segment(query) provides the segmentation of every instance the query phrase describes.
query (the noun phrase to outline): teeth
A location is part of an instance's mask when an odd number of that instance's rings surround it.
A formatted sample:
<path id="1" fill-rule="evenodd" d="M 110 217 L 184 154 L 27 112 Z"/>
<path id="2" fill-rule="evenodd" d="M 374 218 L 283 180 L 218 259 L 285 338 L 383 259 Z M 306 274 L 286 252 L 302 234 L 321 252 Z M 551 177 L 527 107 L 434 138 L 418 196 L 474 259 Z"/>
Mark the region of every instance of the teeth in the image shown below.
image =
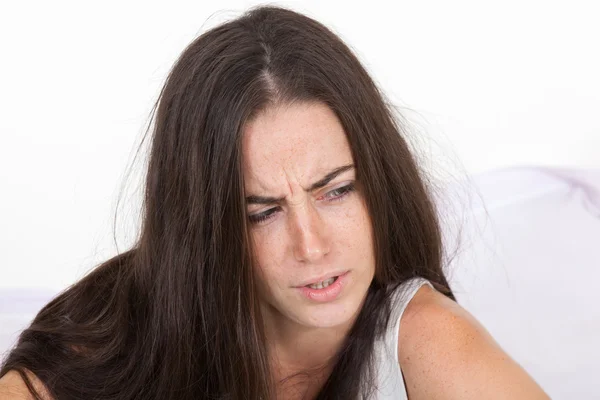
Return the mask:
<path id="1" fill-rule="evenodd" d="M 314 289 L 322 289 L 327 287 L 333 283 L 336 279 L 336 277 L 333 277 L 325 281 L 310 285 L 307 286 Z"/>

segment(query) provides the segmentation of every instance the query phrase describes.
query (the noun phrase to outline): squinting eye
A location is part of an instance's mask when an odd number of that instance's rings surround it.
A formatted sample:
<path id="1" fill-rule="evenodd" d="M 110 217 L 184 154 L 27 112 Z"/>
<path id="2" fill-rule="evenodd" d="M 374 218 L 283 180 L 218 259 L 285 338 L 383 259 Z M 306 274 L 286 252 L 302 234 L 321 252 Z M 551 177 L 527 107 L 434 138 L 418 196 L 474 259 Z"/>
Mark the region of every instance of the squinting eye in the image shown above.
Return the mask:
<path id="1" fill-rule="evenodd" d="M 329 201 L 335 201 L 340 200 L 355 190 L 355 186 L 354 183 L 352 183 L 347 185 L 333 190 L 327 193 L 326 193 L 324 197 Z"/>
<path id="2" fill-rule="evenodd" d="M 248 216 L 249 220 L 252 224 L 260 223 L 265 221 L 271 218 L 277 211 L 278 207 L 274 208 L 272 208 L 258 214 Z"/>

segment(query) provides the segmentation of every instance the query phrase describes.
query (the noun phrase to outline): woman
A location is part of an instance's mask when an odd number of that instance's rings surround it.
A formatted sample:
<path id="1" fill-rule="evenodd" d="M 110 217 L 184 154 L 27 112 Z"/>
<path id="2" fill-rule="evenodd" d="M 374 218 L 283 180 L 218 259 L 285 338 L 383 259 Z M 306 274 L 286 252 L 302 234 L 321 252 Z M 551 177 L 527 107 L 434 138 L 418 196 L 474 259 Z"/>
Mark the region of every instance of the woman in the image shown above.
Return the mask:
<path id="1" fill-rule="evenodd" d="M 157 105 L 146 184 L 143 223 L 139 240 L 132 249 L 104 263 L 44 307 L 5 359 L 0 373 L 3 390 L 16 398 L 71 399 L 429 399 L 548 398 L 534 382 L 455 301 L 442 269 L 440 229 L 432 201 L 409 149 L 380 92 L 351 51 L 322 24 L 289 10 L 262 6 L 203 34 L 185 50 L 169 75 Z"/>

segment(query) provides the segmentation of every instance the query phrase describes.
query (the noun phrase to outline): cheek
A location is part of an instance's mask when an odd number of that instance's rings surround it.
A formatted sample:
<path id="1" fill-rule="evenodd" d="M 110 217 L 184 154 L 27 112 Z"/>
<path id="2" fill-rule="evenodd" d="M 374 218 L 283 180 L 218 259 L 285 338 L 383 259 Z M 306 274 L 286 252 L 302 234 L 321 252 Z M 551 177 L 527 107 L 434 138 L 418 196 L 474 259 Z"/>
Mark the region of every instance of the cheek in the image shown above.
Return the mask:
<path id="1" fill-rule="evenodd" d="M 342 248 L 352 260 L 356 261 L 355 267 L 366 272 L 368 272 L 375 269 L 375 257 L 373 236 L 371 220 L 365 205 L 358 202 L 356 206 L 346 216 L 344 228 L 339 230 L 338 241 L 338 246 Z"/>
<path id="2" fill-rule="evenodd" d="M 255 257 L 257 262 L 262 265 L 267 263 L 267 260 L 271 260 L 279 258 L 285 244 L 282 232 L 277 232 L 273 230 L 271 226 L 267 226 L 265 229 L 252 233 L 251 238 L 252 237 Z"/>
<path id="3" fill-rule="evenodd" d="M 255 271 L 263 281 L 270 283 L 281 280 L 282 271 L 281 265 L 283 258 L 283 250 L 285 246 L 282 235 L 265 232 L 256 232 L 251 235 L 253 241 L 254 265 Z"/>
<path id="4" fill-rule="evenodd" d="M 370 248 L 372 245 L 372 231 L 370 218 L 365 204 L 361 200 L 357 199 L 352 203 L 352 205 L 344 210 L 344 215 L 339 218 L 340 224 L 339 228 L 337 230 L 339 235 L 343 235 L 344 238 L 360 248 Z"/>

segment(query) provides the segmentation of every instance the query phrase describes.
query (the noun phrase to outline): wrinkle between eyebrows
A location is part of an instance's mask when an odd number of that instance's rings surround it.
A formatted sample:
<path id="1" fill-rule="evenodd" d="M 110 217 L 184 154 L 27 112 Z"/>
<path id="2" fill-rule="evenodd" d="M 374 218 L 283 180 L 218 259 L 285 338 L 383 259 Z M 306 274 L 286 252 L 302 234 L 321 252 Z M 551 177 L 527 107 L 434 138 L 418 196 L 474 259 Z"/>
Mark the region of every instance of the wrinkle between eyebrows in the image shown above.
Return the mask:
<path id="1" fill-rule="evenodd" d="M 294 192 L 295 192 L 288 173 L 285 173 L 286 178 L 290 194 L 289 196 L 286 196 L 286 202 L 291 206 L 301 205 L 303 203 L 302 200 L 295 202 L 293 201 L 294 197 Z"/>

